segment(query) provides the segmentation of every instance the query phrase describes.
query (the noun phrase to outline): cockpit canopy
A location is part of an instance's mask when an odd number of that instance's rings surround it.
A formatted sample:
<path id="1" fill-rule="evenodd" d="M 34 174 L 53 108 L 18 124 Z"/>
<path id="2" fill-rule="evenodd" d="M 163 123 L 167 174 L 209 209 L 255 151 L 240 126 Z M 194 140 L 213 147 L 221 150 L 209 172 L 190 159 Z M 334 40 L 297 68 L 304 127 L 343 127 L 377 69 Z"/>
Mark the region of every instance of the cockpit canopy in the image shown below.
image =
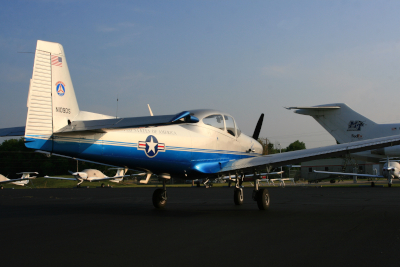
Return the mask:
<path id="1" fill-rule="evenodd" d="M 233 117 L 228 114 L 220 112 L 221 111 L 211 110 L 193 110 L 189 112 L 194 115 L 193 116 L 197 117 L 200 121 L 206 125 L 208 125 L 216 128 L 222 131 L 226 132 L 235 137 L 239 137 L 241 133 L 241 132 L 235 121 Z"/>

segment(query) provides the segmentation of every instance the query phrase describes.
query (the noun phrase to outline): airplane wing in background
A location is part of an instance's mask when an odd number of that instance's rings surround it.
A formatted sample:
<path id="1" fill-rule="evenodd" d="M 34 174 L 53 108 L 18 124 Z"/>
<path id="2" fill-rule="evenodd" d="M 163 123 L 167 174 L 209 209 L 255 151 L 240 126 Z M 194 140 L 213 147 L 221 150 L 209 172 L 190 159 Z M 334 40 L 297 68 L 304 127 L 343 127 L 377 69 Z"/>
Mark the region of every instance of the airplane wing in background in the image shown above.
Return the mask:
<path id="1" fill-rule="evenodd" d="M 71 178 L 57 177 L 44 176 L 43 178 L 57 179 L 62 180 L 70 180 L 77 181 L 77 179 L 75 178 Z"/>
<path id="2" fill-rule="evenodd" d="M 3 183 L 17 182 L 19 181 L 28 180 L 36 178 L 37 177 L 28 177 L 30 178 L 26 178 L 10 179 L 2 181 L 0 181 L 0 184 Z"/>
<path id="3" fill-rule="evenodd" d="M 381 178 L 385 178 L 384 176 L 380 175 L 363 174 L 355 173 L 350 173 L 336 172 L 322 171 L 318 171 L 314 170 L 313 172 L 315 173 L 330 174 L 337 175 L 354 176 L 364 177 Z"/>
<path id="4" fill-rule="evenodd" d="M 398 145 L 400 144 L 400 135 L 386 137 L 373 139 L 372 139 L 323 147 L 314 148 L 269 155 L 257 157 L 235 160 L 227 162 L 217 173 L 226 173 L 232 171 L 254 172 L 254 169 L 262 167 L 275 166 L 279 166 L 317 159 L 321 158 L 336 157 L 344 154 L 358 152 L 360 151 L 374 149 L 387 146 Z"/>
<path id="5" fill-rule="evenodd" d="M 1 137 L 14 136 L 24 136 L 25 134 L 25 126 L 22 126 L 18 127 L 4 128 L 0 129 L 0 135 Z"/>

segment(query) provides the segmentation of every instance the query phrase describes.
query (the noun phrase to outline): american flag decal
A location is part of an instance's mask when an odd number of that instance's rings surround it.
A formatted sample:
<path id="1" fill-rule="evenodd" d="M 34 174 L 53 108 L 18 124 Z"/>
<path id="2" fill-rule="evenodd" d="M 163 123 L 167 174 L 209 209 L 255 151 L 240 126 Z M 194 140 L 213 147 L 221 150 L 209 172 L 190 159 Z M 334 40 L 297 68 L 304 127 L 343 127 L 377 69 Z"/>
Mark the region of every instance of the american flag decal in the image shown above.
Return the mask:
<path id="1" fill-rule="evenodd" d="M 51 63 L 52 65 L 62 67 L 62 58 L 58 56 L 53 56 L 52 54 L 51 59 Z"/>

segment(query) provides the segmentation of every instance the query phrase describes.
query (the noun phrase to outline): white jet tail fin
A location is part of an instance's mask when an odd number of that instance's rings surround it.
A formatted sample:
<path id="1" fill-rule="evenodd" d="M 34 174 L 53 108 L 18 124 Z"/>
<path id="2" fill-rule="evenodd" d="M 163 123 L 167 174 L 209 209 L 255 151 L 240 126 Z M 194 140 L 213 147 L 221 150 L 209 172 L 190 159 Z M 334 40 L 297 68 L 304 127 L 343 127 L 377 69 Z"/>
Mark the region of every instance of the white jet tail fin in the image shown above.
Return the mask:
<path id="1" fill-rule="evenodd" d="M 321 105 L 312 107 L 291 107 L 287 109 L 297 109 L 295 113 L 311 116 L 335 138 L 338 143 L 344 143 L 379 137 L 381 136 L 376 136 L 374 129 L 378 124 L 356 112 L 344 103 L 336 103 L 334 104 Z"/>

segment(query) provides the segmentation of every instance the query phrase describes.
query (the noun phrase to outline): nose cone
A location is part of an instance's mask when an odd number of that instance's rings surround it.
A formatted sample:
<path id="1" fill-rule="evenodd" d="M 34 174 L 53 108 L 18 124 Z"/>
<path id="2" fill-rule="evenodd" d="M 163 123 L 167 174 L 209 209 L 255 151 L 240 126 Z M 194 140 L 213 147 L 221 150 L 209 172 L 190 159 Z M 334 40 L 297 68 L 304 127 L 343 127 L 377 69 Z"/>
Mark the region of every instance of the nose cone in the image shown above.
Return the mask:
<path id="1" fill-rule="evenodd" d="M 87 173 L 83 172 L 75 172 L 77 173 L 73 173 L 73 175 L 79 177 L 77 178 L 86 179 L 87 177 Z"/>

